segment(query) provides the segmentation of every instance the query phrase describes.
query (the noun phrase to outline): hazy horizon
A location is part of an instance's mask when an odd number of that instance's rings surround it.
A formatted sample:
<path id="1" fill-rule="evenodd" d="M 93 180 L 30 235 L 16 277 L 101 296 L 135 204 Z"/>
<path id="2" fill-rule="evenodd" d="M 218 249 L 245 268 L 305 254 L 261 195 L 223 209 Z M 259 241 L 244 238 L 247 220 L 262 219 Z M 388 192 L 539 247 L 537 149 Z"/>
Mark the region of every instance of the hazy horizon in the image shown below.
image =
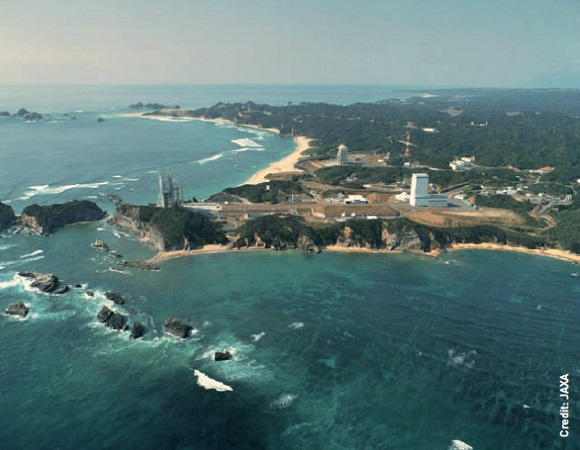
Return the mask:
<path id="1" fill-rule="evenodd" d="M 580 87 L 580 2 L 561 0 L 549 3 L 537 0 L 470 2 L 455 0 L 358 1 L 346 0 L 280 3 L 261 0 L 246 2 L 165 1 L 139 0 L 114 1 L 4 0 L 0 6 L 0 25 L 4 31 L 0 46 L 0 85 L 175 85 L 202 84 L 225 85 L 245 84 L 370 85 L 449 87 Z"/>

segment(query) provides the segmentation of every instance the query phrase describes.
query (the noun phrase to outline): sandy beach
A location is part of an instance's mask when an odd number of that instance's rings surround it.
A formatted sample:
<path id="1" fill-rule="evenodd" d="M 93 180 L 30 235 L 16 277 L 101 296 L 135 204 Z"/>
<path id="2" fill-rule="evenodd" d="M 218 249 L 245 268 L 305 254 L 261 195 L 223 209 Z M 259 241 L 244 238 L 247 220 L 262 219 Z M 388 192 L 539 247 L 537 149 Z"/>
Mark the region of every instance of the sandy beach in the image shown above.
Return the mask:
<path id="1" fill-rule="evenodd" d="M 312 139 L 302 136 L 296 136 L 294 139 L 297 145 L 296 150 L 286 157 L 278 161 L 274 162 L 268 167 L 259 171 L 255 174 L 243 184 L 248 184 L 253 185 L 269 181 L 268 180 L 268 175 L 280 173 L 301 173 L 302 169 L 298 169 L 294 166 L 304 157 L 303 153 L 310 148 L 310 143 Z"/>
<path id="2" fill-rule="evenodd" d="M 282 173 L 301 173 L 302 169 L 298 169 L 294 166 L 304 157 L 304 152 L 310 148 L 310 143 L 313 139 L 303 136 L 295 136 L 296 147 L 295 151 L 286 157 L 278 161 L 271 163 L 269 167 L 261 170 L 255 174 L 242 184 L 249 184 L 254 185 L 268 181 L 268 175 Z M 174 119 L 187 119 L 218 123 L 225 123 L 236 126 L 258 129 L 279 134 L 281 132 L 277 129 L 271 128 L 261 128 L 256 125 L 246 124 L 237 124 L 225 119 L 218 118 L 216 119 L 209 119 L 197 118 L 185 115 L 178 116 Z M 160 115 L 152 115 L 144 116 L 144 112 L 123 113 L 121 117 L 137 117 L 160 120 L 171 120 L 171 117 Z"/>
<path id="3" fill-rule="evenodd" d="M 524 253 L 550 257 L 573 262 L 580 262 L 580 255 L 566 251 L 557 249 L 530 249 L 523 247 L 496 244 L 492 243 L 472 244 L 474 243 L 467 243 L 463 244 L 454 244 L 452 248 L 448 248 L 447 251 L 463 250 L 470 249 L 493 250 L 514 251 Z"/>
<path id="4" fill-rule="evenodd" d="M 224 252 L 228 251 L 233 248 L 229 245 L 208 244 L 203 247 L 199 249 L 187 250 L 163 251 L 158 252 L 155 256 L 145 261 L 146 263 L 151 264 L 155 264 L 162 261 L 188 256 L 194 255 L 216 253 Z"/>

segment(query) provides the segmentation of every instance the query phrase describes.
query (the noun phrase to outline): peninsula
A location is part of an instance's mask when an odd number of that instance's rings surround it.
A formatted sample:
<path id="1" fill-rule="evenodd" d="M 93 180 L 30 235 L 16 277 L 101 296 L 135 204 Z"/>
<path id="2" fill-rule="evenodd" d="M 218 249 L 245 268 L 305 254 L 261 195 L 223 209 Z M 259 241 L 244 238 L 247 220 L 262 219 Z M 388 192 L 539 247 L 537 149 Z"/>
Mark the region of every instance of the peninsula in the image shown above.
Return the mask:
<path id="1" fill-rule="evenodd" d="M 224 226 L 229 244 L 212 250 L 258 248 L 299 248 L 310 252 L 322 249 L 366 249 L 370 251 L 396 251 L 412 249 L 427 252 L 446 250 L 472 244 L 489 248 L 529 249 L 535 253 L 575 260 L 580 252 L 580 204 L 577 196 L 580 177 L 580 154 L 577 137 L 580 133 L 580 91 L 572 90 L 444 90 L 405 101 L 393 100 L 344 106 L 308 103 L 278 107 L 253 103 L 221 103 L 197 110 L 163 109 L 140 114 L 144 117 L 191 118 L 199 120 L 226 121 L 237 125 L 274 129 L 283 135 L 293 136 L 297 143 L 296 152 L 258 173 L 241 186 L 226 189 L 210 198 L 216 220 Z M 200 211 L 203 205 L 183 204 L 184 209 Z"/>

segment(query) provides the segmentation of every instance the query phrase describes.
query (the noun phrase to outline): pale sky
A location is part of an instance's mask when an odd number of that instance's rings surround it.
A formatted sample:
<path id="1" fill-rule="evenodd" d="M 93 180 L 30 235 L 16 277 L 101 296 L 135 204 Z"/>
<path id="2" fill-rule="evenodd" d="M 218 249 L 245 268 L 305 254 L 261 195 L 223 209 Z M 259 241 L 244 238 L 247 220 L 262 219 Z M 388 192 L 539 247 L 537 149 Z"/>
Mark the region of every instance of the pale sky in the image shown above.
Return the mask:
<path id="1" fill-rule="evenodd" d="M 580 0 L 206 0 L 0 0 L 0 84 L 184 84 L 207 83 L 335 83 L 464 86 L 523 86 L 547 74 L 580 74 Z"/>

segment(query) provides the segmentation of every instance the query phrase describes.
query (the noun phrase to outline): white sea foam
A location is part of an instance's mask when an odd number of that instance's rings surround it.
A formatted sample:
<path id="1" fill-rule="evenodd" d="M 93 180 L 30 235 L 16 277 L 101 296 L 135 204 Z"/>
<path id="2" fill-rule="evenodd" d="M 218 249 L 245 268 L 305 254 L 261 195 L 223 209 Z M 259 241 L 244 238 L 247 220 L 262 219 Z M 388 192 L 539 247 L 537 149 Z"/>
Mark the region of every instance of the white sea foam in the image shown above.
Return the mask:
<path id="1" fill-rule="evenodd" d="M 295 329 L 299 329 L 304 327 L 304 323 L 302 322 L 294 322 L 289 325 L 290 328 Z"/>
<path id="2" fill-rule="evenodd" d="M 22 284 L 21 280 L 16 277 L 16 276 L 12 279 L 13 280 L 0 282 L 0 289 L 7 289 L 12 287 L 16 287 Z"/>
<path id="3" fill-rule="evenodd" d="M 22 259 L 35 256 L 43 253 L 43 250 L 37 250 L 31 253 L 20 256 L 20 259 Z"/>
<path id="4" fill-rule="evenodd" d="M 8 249 L 16 246 L 16 244 L 7 244 L 5 245 L 0 245 L 0 250 L 6 250 Z"/>
<path id="5" fill-rule="evenodd" d="M 241 147 L 251 147 L 255 148 L 262 147 L 262 145 L 258 143 L 257 143 L 251 139 L 247 138 L 244 138 L 240 139 L 232 140 L 231 142 L 236 144 L 240 146 Z"/>
<path id="6" fill-rule="evenodd" d="M 207 390 L 215 390 L 219 392 L 233 391 L 233 388 L 225 384 L 213 379 L 209 377 L 203 373 L 195 369 L 194 374 L 197 378 L 197 384 Z"/>
<path id="7" fill-rule="evenodd" d="M 137 181 L 140 179 L 136 178 L 130 178 L 126 177 L 125 180 L 128 181 Z"/>
<path id="8" fill-rule="evenodd" d="M 106 229 L 102 227 L 97 227 L 97 229 L 95 230 L 99 231 L 103 231 Z"/>
<path id="9" fill-rule="evenodd" d="M 283 394 L 275 400 L 271 402 L 270 407 L 273 409 L 284 409 L 290 406 L 294 401 L 297 397 L 297 395 L 291 394 Z"/>
<path id="10" fill-rule="evenodd" d="M 115 178 L 122 178 L 122 175 L 113 175 L 110 177 Z"/>
<path id="11" fill-rule="evenodd" d="M 448 364 L 455 367 L 463 366 L 472 369 L 475 363 L 475 356 L 477 353 L 474 349 L 468 352 L 456 353 L 454 349 L 448 349 Z"/>
<path id="12" fill-rule="evenodd" d="M 173 117 L 167 116 L 141 116 L 139 117 L 143 118 L 165 122 L 174 122 L 178 123 L 189 122 L 195 120 L 194 118 Z"/>
<path id="13" fill-rule="evenodd" d="M 23 259 L 22 262 L 30 262 L 39 260 L 45 258 L 44 254 L 39 256 L 31 257 L 32 258 Z"/>
<path id="14" fill-rule="evenodd" d="M 59 194 L 67 191 L 71 189 L 96 189 L 109 183 L 107 180 L 103 182 L 91 183 L 83 183 L 67 185 L 51 187 L 49 185 L 29 186 L 29 191 L 19 198 L 19 200 L 27 200 L 31 198 L 36 195 Z"/>
<path id="15" fill-rule="evenodd" d="M 250 151 L 255 151 L 260 152 L 265 151 L 265 148 L 261 147 L 243 147 L 239 149 L 232 150 L 232 152 L 237 153 L 245 152 Z"/>
<path id="16" fill-rule="evenodd" d="M 1 265 L 0 266 L 0 270 L 3 270 L 5 267 Z"/>
<path id="17" fill-rule="evenodd" d="M 454 440 L 451 442 L 451 446 L 447 449 L 450 450 L 473 450 L 473 447 L 460 440 Z"/>
<path id="18" fill-rule="evenodd" d="M 265 332 L 260 332 L 260 333 L 252 335 L 253 341 L 256 342 L 262 339 L 266 334 Z"/>
<path id="19" fill-rule="evenodd" d="M 212 161 L 216 160 L 224 156 L 220 153 L 207 158 L 205 158 L 195 161 L 197 163 L 201 165 L 205 164 Z"/>

